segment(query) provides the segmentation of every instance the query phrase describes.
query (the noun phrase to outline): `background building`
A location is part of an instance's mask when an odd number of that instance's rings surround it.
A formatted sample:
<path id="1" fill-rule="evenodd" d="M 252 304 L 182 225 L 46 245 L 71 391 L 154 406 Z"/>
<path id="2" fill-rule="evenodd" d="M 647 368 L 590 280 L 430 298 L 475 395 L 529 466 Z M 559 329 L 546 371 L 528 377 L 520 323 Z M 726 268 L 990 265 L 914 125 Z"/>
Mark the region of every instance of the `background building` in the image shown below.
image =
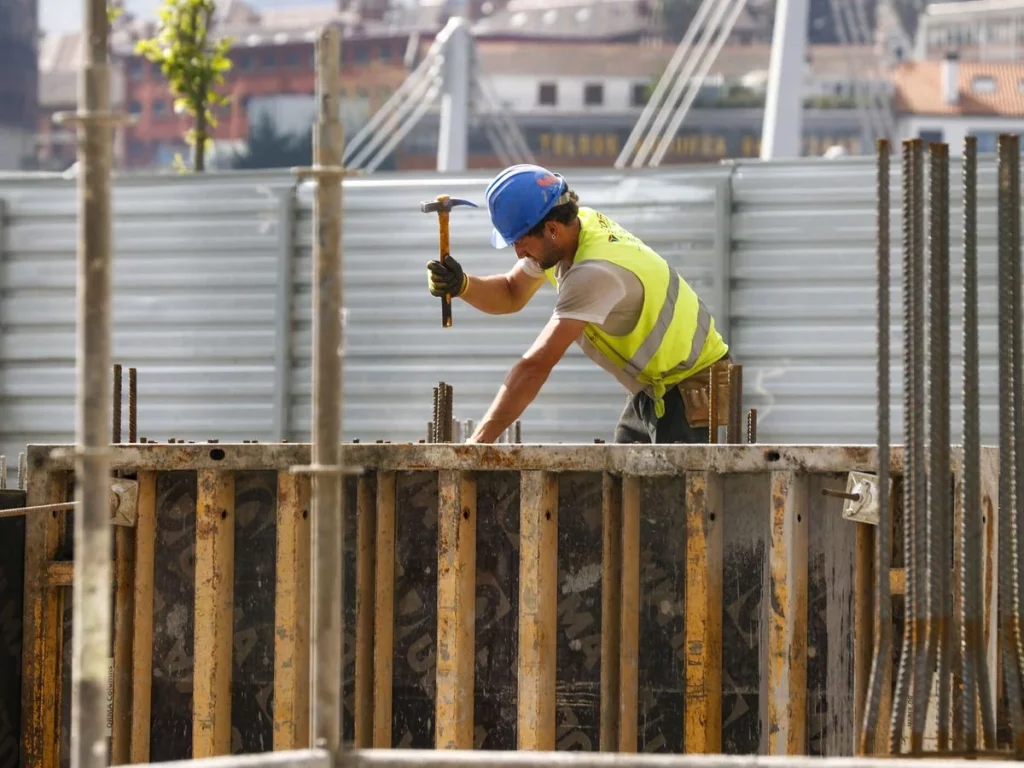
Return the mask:
<path id="1" fill-rule="evenodd" d="M 33 137 L 37 110 L 38 78 L 38 66 L 36 45 L 37 29 L 37 0 L 0 0 L 0 170 L 31 167 L 33 154 Z"/>

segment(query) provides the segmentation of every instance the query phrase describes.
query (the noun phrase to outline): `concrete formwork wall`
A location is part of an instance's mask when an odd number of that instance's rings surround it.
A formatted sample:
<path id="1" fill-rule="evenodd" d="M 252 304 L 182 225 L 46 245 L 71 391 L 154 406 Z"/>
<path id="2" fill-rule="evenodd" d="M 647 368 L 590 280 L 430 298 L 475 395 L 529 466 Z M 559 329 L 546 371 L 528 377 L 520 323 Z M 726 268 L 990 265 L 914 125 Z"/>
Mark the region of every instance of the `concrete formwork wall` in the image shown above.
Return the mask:
<path id="1" fill-rule="evenodd" d="M 721 750 L 729 754 L 757 754 L 767 749 L 770 685 L 768 621 L 781 608 L 768 606 L 769 554 L 781 503 L 770 491 L 780 476 L 807 479 L 795 512 L 806 529 L 807 593 L 792 583 L 783 602 L 798 611 L 795 622 L 807 625 L 807 688 L 795 684 L 791 700 L 806 718 L 806 740 L 796 751 L 814 755 L 852 755 L 855 524 L 842 519 L 842 501 L 822 495 L 821 488 L 844 488 L 847 470 L 873 467 L 870 450 L 764 449 L 649 451 L 618 453 L 590 445 L 589 450 L 554 460 L 557 480 L 557 575 L 556 747 L 560 750 L 597 750 L 601 731 L 603 470 L 640 478 L 637 737 L 640 752 L 684 752 L 688 639 L 687 578 L 696 578 L 687 548 L 689 504 L 686 469 L 723 472 L 722 532 L 721 599 L 713 608 L 722 623 Z M 232 521 L 234 552 L 231 714 L 233 753 L 264 752 L 275 747 L 275 651 L 281 631 L 275 611 L 279 534 L 279 481 L 308 456 L 308 446 L 141 446 L 120 448 L 114 465 L 131 474 L 134 461 L 156 473 L 150 760 L 163 761 L 191 757 L 196 656 L 213 650 L 195 647 L 197 468 L 221 466 L 234 476 Z M 395 473 L 394 599 L 374 604 L 376 612 L 394 611 L 393 686 L 390 747 L 434 748 L 438 589 L 439 471 L 469 466 L 470 456 L 442 448 L 436 467 L 412 446 L 349 446 L 347 459 L 367 468 L 366 475 L 345 485 L 345 739 L 354 738 L 357 517 L 377 512 L 360 504 L 357 482 L 365 484 L 362 495 L 373 500 L 381 472 Z M 497 450 L 472 473 L 476 483 L 474 746 L 479 749 L 516 749 L 517 737 L 521 469 L 538 469 L 541 455 Z M 62 462 L 48 463 L 48 448 L 34 447 L 30 455 L 30 504 L 65 496 L 44 473 L 66 471 Z M 70 667 L 70 595 L 63 600 L 62 751 L 66 765 Z M 69 539 L 74 517 L 68 512 L 52 560 L 74 559 Z M 31 751 L 26 766 L 47 766 Z"/>

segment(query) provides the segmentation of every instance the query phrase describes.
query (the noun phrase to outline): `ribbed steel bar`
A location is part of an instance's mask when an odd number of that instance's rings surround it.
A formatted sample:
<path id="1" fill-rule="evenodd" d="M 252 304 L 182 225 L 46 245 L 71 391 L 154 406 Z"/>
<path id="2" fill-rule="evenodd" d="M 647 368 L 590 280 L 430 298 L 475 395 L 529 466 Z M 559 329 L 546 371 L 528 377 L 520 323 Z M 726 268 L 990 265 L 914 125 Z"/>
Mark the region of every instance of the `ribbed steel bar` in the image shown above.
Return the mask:
<path id="1" fill-rule="evenodd" d="M 999 482 L 999 598 L 998 602 L 999 630 L 1003 676 L 1010 713 L 1010 722 L 1016 746 L 1024 734 L 1024 714 L 1022 710 L 1020 683 L 1016 662 L 1016 619 L 1014 615 L 1014 599 L 1015 585 L 1013 556 L 1016 548 L 1011 535 L 1015 522 L 1015 440 L 1017 431 L 1014 425 L 1014 324 L 1013 310 L 1017 303 L 1014 296 L 1014 279 L 1013 220 L 1020 214 L 1014 208 L 1012 167 L 1019 161 L 1006 135 L 1000 135 L 998 150 L 998 260 L 999 410 L 1000 475 Z"/>
<path id="2" fill-rule="evenodd" d="M 138 438 L 137 431 L 137 369 L 134 367 L 129 367 L 129 442 L 136 443 Z"/>
<path id="3" fill-rule="evenodd" d="M 957 715 L 961 721 L 965 748 L 969 753 L 978 748 L 976 721 L 978 684 L 977 649 L 981 645 L 980 622 L 981 591 L 980 576 L 981 537 L 980 446 L 979 421 L 980 415 L 978 364 L 977 263 L 977 146 L 975 137 L 967 137 L 964 144 L 962 164 L 963 224 L 963 301 L 962 352 L 963 361 L 962 402 L 963 461 L 961 551 L 959 622 L 959 642 L 964 651 L 961 659 L 963 687 L 962 708 Z"/>
<path id="4" fill-rule="evenodd" d="M 344 134 L 340 118 L 340 93 L 341 37 L 339 28 L 330 26 L 320 30 L 316 43 L 316 85 L 319 113 L 314 132 L 314 149 L 316 186 L 313 215 L 315 237 L 313 249 L 313 430 L 311 494 L 312 524 L 312 589 L 313 621 L 311 726 L 314 746 L 339 754 L 342 734 L 343 542 L 341 477 L 342 385 L 342 220 L 343 194 L 341 170 Z"/>
<path id="5" fill-rule="evenodd" d="M 444 383 L 442 380 L 434 389 L 434 419 L 431 423 L 429 442 L 441 442 L 441 437 L 440 433 L 441 429 L 441 393 L 444 388 Z"/>
<path id="6" fill-rule="evenodd" d="M 933 311 L 931 344 L 932 354 L 930 379 L 932 390 L 930 413 L 932 433 L 930 441 L 931 461 L 930 495 L 931 503 L 930 515 L 933 531 L 929 538 L 931 578 L 932 634 L 929 651 L 929 671 L 934 657 L 937 663 L 938 700 L 937 749 L 948 751 L 950 735 L 950 671 L 952 612 L 952 586 L 950 576 L 952 545 L 952 526 L 950 436 L 950 326 L 948 144 L 932 144 L 932 264 L 931 295 Z"/>
<path id="7" fill-rule="evenodd" d="M 915 478 L 914 454 L 911 448 L 913 433 L 914 380 L 912 292 L 913 238 L 913 198 L 914 192 L 913 163 L 914 147 L 913 140 L 904 140 L 901 149 L 902 296 L 903 322 L 903 419 L 904 443 L 906 447 L 903 478 L 903 549 L 908 583 L 904 599 L 904 629 L 899 663 L 896 676 L 889 742 L 890 753 L 899 753 L 909 704 L 910 672 L 910 659 L 912 650 L 913 606 L 914 594 L 910 587 L 913 580 L 913 540 L 912 536 Z"/>
<path id="8" fill-rule="evenodd" d="M 875 564 L 874 625 L 875 644 L 863 723 L 856 724 L 861 728 L 859 740 L 861 754 L 869 754 L 874 751 L 883 691 L 883 683 L 891 654 L 891 600 L 889 580 L 891 553 L 891 510 L 888 491 L 890 480 L 890 270 L 890 146 L 888 140 L 882 139 L 877 142 L 876 210 L 877 282 L 877 433 L 878 455 L 879 518 L 875 538 Z"/>
<path id="9" fill-rule="evenodd" d="M 122 407 L 123 403 L 122 386 L 123 375 L 120 363 L 113 366 L 113 384 L 112 407 L 113 411 L 112 430 L 112 442 L 116 443 L 120 443 L 122 439 Z"/>
<path id="10" fill-rule="evenodd" d="M 1018 676 L 1024 671 L 1024 641 L 1022 637 L 1022 593 L 1024 589 L 1024 572 L 1021 568 L 1020 537 L 1024 524 L 1024 447 L 1024 369 L 1022 317 L 1022 297 L 1020 213 L 1021 207 L 1019 161 L 1020 153 L 1019 135 L 1012 134 L 1007 136 L 1007 156 L 1011 199 L 1008 220 L 1011 253 L 1013 341 L 1014 439 L 1015 450 L 1014 509 L 1012 538 L 1014 549 L 1013 557 L 1014 591 L 1013 600 L 1017 657 L 1016 661 Z"/>
<path id="11" fill-rule="evenodd" d="M 925 426 L 928 415 L 925 385 L 926 370 L 925 298 L 924 173 L 923 141 L 914 139 L 914 167 L 912 277 L 913 364 L 914 368 L 912 438 L 910 449 L 913 453 L 915 498 L 911 512 L 914 561 L 913 568 L 908 571 L 908 592 L 912 588 L 914 595 L 913 637 L 914 655 L 910 750 L 916 752 L 922 750 L 927 711 L 932 682 L 930 673 L 928 635 L 930 613 L 929 596 L 931 584 L 929 576 L 929 504 Z"/>

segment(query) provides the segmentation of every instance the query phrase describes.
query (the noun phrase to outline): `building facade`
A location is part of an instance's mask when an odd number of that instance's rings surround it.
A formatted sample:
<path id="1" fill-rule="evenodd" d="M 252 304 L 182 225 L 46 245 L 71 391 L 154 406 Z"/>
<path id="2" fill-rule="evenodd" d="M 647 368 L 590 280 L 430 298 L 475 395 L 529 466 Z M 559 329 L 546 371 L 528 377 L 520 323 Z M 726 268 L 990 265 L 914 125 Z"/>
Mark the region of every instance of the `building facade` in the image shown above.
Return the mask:
<path id="1" fill-rule="evenodd" d="M 33 137 L 38 107 L 38 67 L 36 41 L 38 25 L 37 0 L 0 0 L 0 171 L 27 167 L 33 155 Z"/>
<path id="2" fill-rule="evenodd" d="M 954 56 L 940 61 L 907 62 L 897 69 L 894 77 L 901 138 L 920 138 L 930 142 L 947 142 L 953 152 L 959 152 L 967 135 L 976 136 L 979 153 L 996 152 L 998 134 L 1003 133 L 1019 133 L 1024 119 L 1024 63 L 999 63 L 980 61 L 961 61 Z"/>

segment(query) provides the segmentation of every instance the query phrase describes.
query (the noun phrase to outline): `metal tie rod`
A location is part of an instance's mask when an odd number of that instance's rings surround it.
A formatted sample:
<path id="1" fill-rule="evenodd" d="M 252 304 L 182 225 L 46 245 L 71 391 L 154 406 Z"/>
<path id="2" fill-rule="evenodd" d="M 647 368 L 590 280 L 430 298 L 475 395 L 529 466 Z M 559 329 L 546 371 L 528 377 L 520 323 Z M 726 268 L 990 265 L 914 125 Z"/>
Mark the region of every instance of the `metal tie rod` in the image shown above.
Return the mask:
<path id="1" fill-rule="evenodd" d="M 712 38 L 726 38 L 732 26 L 727 20 L 730 15 L 735 19 L 738 15 L 737 8 L 742 9 L 745 5 L 745 0 L 731 0 L 720 0 L 716 5 L 715 13 L 699 43 L 695 46 L 682 71 L 677 77 L 667 100 L 659 109 L 655 122 L 646 136 L 632 163 L 633 167 L 638 168 L 642 167 L 659 138 L 665 138 L 665 124 L 676 110 L 681 97 L 693 99 L 691 95 L 699 91 L 706 73 L 696 75 L 696 83 L 690 82 L 694 77 L 694 71 L 707 60 L 709 48 L 714 48 L 715 43 L 711 42 Z M 717 48 L 711 56 L 711 64 L 717 56 Z"/>
<path id="2" fill-rule="evenodd" d="M 647 103 L 615 162 L 615 168 L 623 169 L 641 137 L 645 132 L 648 124 L 669 87 L 678 73 L 678 69 L 689 52 L 698 31 L 705 26 L 705 22 L 712 8 L 719 4 L 719 0 L 703 0 L 695 16 L 687 28 L 683 38 L 673 54 Z"/>

